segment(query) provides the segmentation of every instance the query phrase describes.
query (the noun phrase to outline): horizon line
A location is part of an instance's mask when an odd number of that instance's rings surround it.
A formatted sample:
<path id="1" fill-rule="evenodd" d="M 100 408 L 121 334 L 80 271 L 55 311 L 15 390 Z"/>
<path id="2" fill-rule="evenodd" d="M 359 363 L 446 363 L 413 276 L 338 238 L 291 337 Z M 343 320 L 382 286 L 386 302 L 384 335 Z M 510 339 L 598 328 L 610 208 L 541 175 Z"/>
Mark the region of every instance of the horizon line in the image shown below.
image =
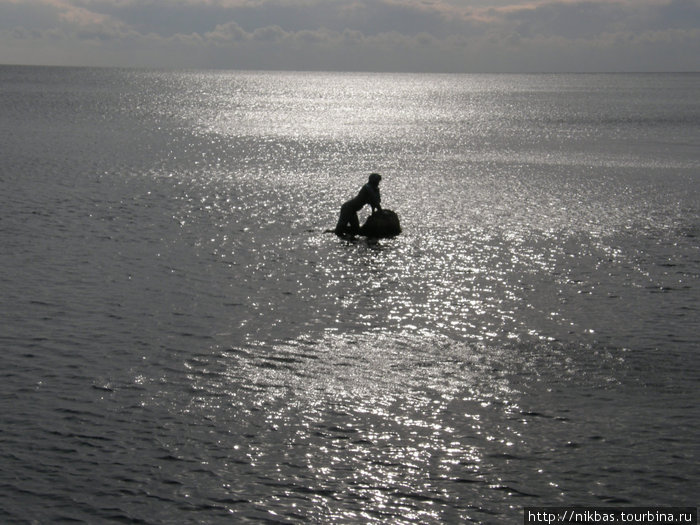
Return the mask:
<path id="1" fill-rule="evenodd" d="M 40 64 L 22 63 L 0 63 L 0 67 L 7 67 L 85 69 L 115 69 L 145 71 L 155 71 L 190 72 L 194 71 L 209 72 L 277 73 L 323 73 L 386 74 L 445 75 L 585 75 L 590 74 L 594 75 L 605 74 L 699 74 L 700 70 L 622 70 L 578 71 L 574 70 L 568 71 L 549 71 L 545 70 L 537 71 L 434 71 L 404 70 L 386 70 L 340 69 L 336 70 L 322 69 L 289 69 L 211 68 L 134 66 L 100 65 Z"/>

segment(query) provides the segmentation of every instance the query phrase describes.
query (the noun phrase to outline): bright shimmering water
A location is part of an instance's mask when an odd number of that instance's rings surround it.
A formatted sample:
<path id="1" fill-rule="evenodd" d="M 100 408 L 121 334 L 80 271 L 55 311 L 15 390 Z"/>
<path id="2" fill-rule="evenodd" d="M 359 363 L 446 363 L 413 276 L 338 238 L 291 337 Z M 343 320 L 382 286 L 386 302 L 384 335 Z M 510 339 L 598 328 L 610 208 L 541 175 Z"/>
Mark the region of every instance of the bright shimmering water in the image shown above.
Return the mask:
<path id="1" fill-rule="evenodd" d="M 602 75 L 470 76 L 128 71 L 2 67 L 0 71 L 0 235 L 1 343 L 5 359 L 0 382 L 0 515 L 3 521 L 106 521 L 220 523 L 247 520 L 282 522 L 518 523 L 524 505 L 698 505 L 698 346 L 700 75 Z M 349 244 L 321 232 L 334 225 L 340 204 L 356 192 L 370 171 L 381 172 L 384 205 L 399 212 L 405 234 L 387 242 Z"/>

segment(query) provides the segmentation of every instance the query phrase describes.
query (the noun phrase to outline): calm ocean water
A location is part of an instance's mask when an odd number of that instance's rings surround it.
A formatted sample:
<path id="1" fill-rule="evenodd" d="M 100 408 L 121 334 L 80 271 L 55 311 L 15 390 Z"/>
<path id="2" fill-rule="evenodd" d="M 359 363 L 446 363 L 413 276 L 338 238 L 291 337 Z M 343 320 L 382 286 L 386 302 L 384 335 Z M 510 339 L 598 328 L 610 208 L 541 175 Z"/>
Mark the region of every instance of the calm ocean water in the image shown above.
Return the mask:
<path id="1" fill-rule="evenodd" d="M 0 522 L 272 523 L 520 523 L 524 505 L 698 505 L 700 490 L 698 383 L 700 379 L 700 74 L 483 76 L 143 71 L 128 70 L 0 67 L 0 349 Z M 372 170 L 382 173 L 383 204 L 400 214 L 404 234 L 390 241 L 348 243 L 322 232 L 334 225 L 341 203 L 357 192 Z"/>

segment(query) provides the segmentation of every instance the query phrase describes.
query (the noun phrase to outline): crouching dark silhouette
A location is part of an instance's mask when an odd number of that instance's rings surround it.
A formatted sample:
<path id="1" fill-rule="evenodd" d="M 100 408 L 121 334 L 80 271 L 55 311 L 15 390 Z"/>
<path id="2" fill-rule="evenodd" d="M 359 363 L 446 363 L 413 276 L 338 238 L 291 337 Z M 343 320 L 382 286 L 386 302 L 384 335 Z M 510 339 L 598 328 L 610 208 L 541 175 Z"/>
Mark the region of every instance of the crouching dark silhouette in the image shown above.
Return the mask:
<path id="1" fill-rule="evenodd" d="M 368 181 L 361 189 L 357 196 L 349 200 L 342 205 L 338 222 L 334 230 L 325 230 L 329 233 L 332 232 L 341 237 L 353 239 L 357 234 L 376 239 L 395 237 L 402 232 L 397 214 L 390 210 L 386 210 L 381 207 L 381 199 L 379 185 L 382 178 L 377 172 L 369 175 Z M 372 214 L 360 228 L 358 213 L 365 205 L 371 205 Z"/>
<path id="2" fill-rule="evenodd" d="M 379 184 L 381 180 L 381 176 L 376 173 L 371 173 L 367 183 L 361 189 L 357 196 L 344 203 L 341 208 L 338 222 L 335 229 L 335 233 L 339 236 L 354 236 L 359 233 L 360 227 L 357 212 L 361 210 L 365 205 L 370 204 L 373 214 L 377 211 L 381 211 L 381 198 L 379 188 Z"/>
<path id="3" fill-rule="evenodd" d="M 359 232 L 360 235 L 372 238 L 389 238 L 397 236 L 402 232 L 399 219 L 396 213 L 391 210 L 383 209 L 370 215 L 364 224 L 360 227 Z"/>

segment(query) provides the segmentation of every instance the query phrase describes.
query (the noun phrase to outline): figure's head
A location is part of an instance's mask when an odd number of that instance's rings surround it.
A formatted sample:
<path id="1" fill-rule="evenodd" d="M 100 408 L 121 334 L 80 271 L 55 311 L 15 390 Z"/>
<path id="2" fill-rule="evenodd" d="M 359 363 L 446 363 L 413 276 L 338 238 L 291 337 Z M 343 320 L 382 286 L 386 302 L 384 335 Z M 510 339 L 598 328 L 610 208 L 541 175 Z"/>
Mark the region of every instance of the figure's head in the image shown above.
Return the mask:
<path id="1" fill-rule="evenodd" d="M 382 176 L 377 173 L 373 173 L 369 175 L 369 184 L 376 186 L 378 186 L 380 181 L 381 181 L 381 177 Z"/>

